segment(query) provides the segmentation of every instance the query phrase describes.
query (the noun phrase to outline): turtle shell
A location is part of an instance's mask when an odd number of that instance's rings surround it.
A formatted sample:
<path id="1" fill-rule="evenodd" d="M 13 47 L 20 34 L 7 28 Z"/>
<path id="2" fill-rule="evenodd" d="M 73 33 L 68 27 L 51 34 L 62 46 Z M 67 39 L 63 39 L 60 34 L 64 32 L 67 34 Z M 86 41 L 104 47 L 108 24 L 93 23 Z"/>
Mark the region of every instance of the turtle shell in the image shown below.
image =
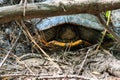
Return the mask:
<path id="1" fill-rule="evenodd" d="M 79 36 L 80 34 L 80 38 L 84 39 L 85 40 L 89 41 L 93 43 L 97 41 L 98 40 L 94 41 L 93 39 L 95 39 L 95 38 L 100 36 L 97 36 L 101 33 L 100 32 L 104 30 L 104 29 L 103 25 L 99 22 L 98 18 L 93 15 L 89 14 L 75 14 L 73 15 L 67 15 L 61 16 L 49 17 L 45 19 L 44 19 L 36 25 L 37 29 L 42 32 L 44 32 L 44 36 L 45 36 L 47 41 L 48 41 L 54 38 L 58 33 L 55 32 L 58 31 L 59 33 L 58 28 L 59 27 L 63 27 L 63 25 L 77 26 L 79 28 L 76 28 L 80 30 L 78 31 L 74 31 L 79 33 L 78 34 L 78 35 L 75 36 Z M 63 31 L 65 31 L 64 28 Z M 62 31 L 61 33 L 63 33 Z"/>
<path id="2" fill-rule="evenodd" d="M 67 15 L 61 16 L 49 17 L 45 19 L 44 19 L 39 23 L 35 26 L 40 30 L 45 30 L 53 27 L 54 26 L 60 25 L 66 23 L 74 24 L 79 25 L 81 25 L 88 28 L 95 29 L 100 31 L 104 30 L 104 29 L 103 25 L 99 22 L 98 18 L 93 15 L 89 14 L 77 14 L 73 15 Z"/>

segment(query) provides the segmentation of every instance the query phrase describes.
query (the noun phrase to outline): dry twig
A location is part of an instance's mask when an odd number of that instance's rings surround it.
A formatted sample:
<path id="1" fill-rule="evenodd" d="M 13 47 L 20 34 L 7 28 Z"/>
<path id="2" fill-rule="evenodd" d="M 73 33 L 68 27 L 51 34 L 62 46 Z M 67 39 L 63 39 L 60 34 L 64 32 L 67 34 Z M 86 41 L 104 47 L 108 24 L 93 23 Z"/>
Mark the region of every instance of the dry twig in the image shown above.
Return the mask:
<path id="1" fill-rule="evenodd" d="M 94 80 L 92 78 L 84 77 L 85 76 L 73 75 L 41 75 L 37 74 L 39 75 L 26 74 L 5 74 L 7 75 L 2 75 L 0 76 L 1 78 L 6 77 L 18 77 L 22 76 L 33 77 L 38 77 L 38 79 L 62 79 L 63 78 L 68 79 L 72 79 L 72 78 L 76 79 L 89 80 Z"/>
<path id="2" fill-rule="evenodd" d="M 3 60 L 0 64 L 0 67 L 2 67 L 2 66 L 8 57 L 11 52 L 14 48 L 21 34 L 21 32 L 19 32 L 19 34 L 16 40 L 9 51 L 8 52 L 4 59 Z"/>
<path id="3" fill-rule="evenodd" d="M 100 14 L 100 18 L 98 18 L 102 21 L 104 22 L 102 22 L 106 30 L 115 37 L 116 41 L 120 44 L 120 38 L 116 33 L 112 31 L 108 25 L 106 23 L 105 19 L 104 19 L 102 14 Z"/>
<path id="4" fill-rule="evenodd" d="M 31 35 L 27 29 L 26 25 L 24 23 L 22 19 L 19 23 L 19 21 L 16 21 L 18 25 L 24 29 L 23 31 L 26 36 L 28 36 L 28 37 L 40 50 L 48 59 L 49 60 L 57 67 L 60 72 L 61 70 L 58 64 L 53 61 L 53 59 L 51 59 L 49 55 L 39 46 Z"/>

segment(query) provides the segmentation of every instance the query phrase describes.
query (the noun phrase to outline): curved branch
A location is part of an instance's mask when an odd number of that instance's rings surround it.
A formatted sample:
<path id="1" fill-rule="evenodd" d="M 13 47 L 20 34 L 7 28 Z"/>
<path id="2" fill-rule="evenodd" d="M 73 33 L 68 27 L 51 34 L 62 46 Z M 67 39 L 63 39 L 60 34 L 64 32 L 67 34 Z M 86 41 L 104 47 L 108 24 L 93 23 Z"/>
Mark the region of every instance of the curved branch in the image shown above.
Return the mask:
<path id="1" fill-rule="evenodd" d="M 103 11 L 116 9 L 120 8 L 120 0 L 63 0 L 65 1 L 59 0 L 51 0 L 53 1 L 48 1 L 44 2 L 27 4 L 25 16 L 23 16 L 23 14 L 24 6 L 20 5 L 17 4 L 17 5 L 8 6 L 0 7 L 0 23 L 3 23 L 18 19 L 25 18 L 25 19 L 36 18 L 40 17 L 41 18 L 53 16 L 63 15 L 70 14 L 86 13 L 90 13 L 95 14 L 99 13 Z"/>

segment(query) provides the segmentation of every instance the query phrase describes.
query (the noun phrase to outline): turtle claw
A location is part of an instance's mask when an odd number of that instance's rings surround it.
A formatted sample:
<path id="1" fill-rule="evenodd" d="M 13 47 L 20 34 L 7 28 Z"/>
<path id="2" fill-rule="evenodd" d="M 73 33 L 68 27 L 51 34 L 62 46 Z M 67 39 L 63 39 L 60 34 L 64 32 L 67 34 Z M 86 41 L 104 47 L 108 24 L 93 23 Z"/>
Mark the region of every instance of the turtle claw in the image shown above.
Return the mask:
<path id="1" fill-rule="evenodd" d="M 47 40 L 41 39 L 40 40 L 40 41 L 44 46 L 49 47 L 50 47 L 50 46 L 49 42 L 45 41 Z"/>

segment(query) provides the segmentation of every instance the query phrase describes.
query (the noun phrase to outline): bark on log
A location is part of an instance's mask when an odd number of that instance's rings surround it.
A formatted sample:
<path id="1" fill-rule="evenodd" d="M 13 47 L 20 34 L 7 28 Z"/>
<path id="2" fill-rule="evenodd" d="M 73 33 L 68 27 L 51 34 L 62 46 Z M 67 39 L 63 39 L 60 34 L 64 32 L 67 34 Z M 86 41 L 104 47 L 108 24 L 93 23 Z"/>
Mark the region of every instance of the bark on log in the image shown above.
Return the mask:
<path id="1" fill-rule="evenodd" d="M 26 13 L 25 14 L 27 15 L 23 16 L 23 12 L 24 6 L 18 5 L 14 5 L 10 6 L 0 7 L 0 23 L 3 23 L 8 22 L 13 20 L 17 20 L 23 18 L 25 19 L 36 18 L 40 17 L 41 18 L 52 16 L 65 15 L 71 14 L 86 13 L 90 13 L 95 14 L 99 13 L 103 11 L 116 9 L 120 8 L 120 0 L 63 0 L 65 1 L 59 0 L 51 0 L 49 1 L 31 4 L 27 4 L 27 7 L 25 9 Z"/>

